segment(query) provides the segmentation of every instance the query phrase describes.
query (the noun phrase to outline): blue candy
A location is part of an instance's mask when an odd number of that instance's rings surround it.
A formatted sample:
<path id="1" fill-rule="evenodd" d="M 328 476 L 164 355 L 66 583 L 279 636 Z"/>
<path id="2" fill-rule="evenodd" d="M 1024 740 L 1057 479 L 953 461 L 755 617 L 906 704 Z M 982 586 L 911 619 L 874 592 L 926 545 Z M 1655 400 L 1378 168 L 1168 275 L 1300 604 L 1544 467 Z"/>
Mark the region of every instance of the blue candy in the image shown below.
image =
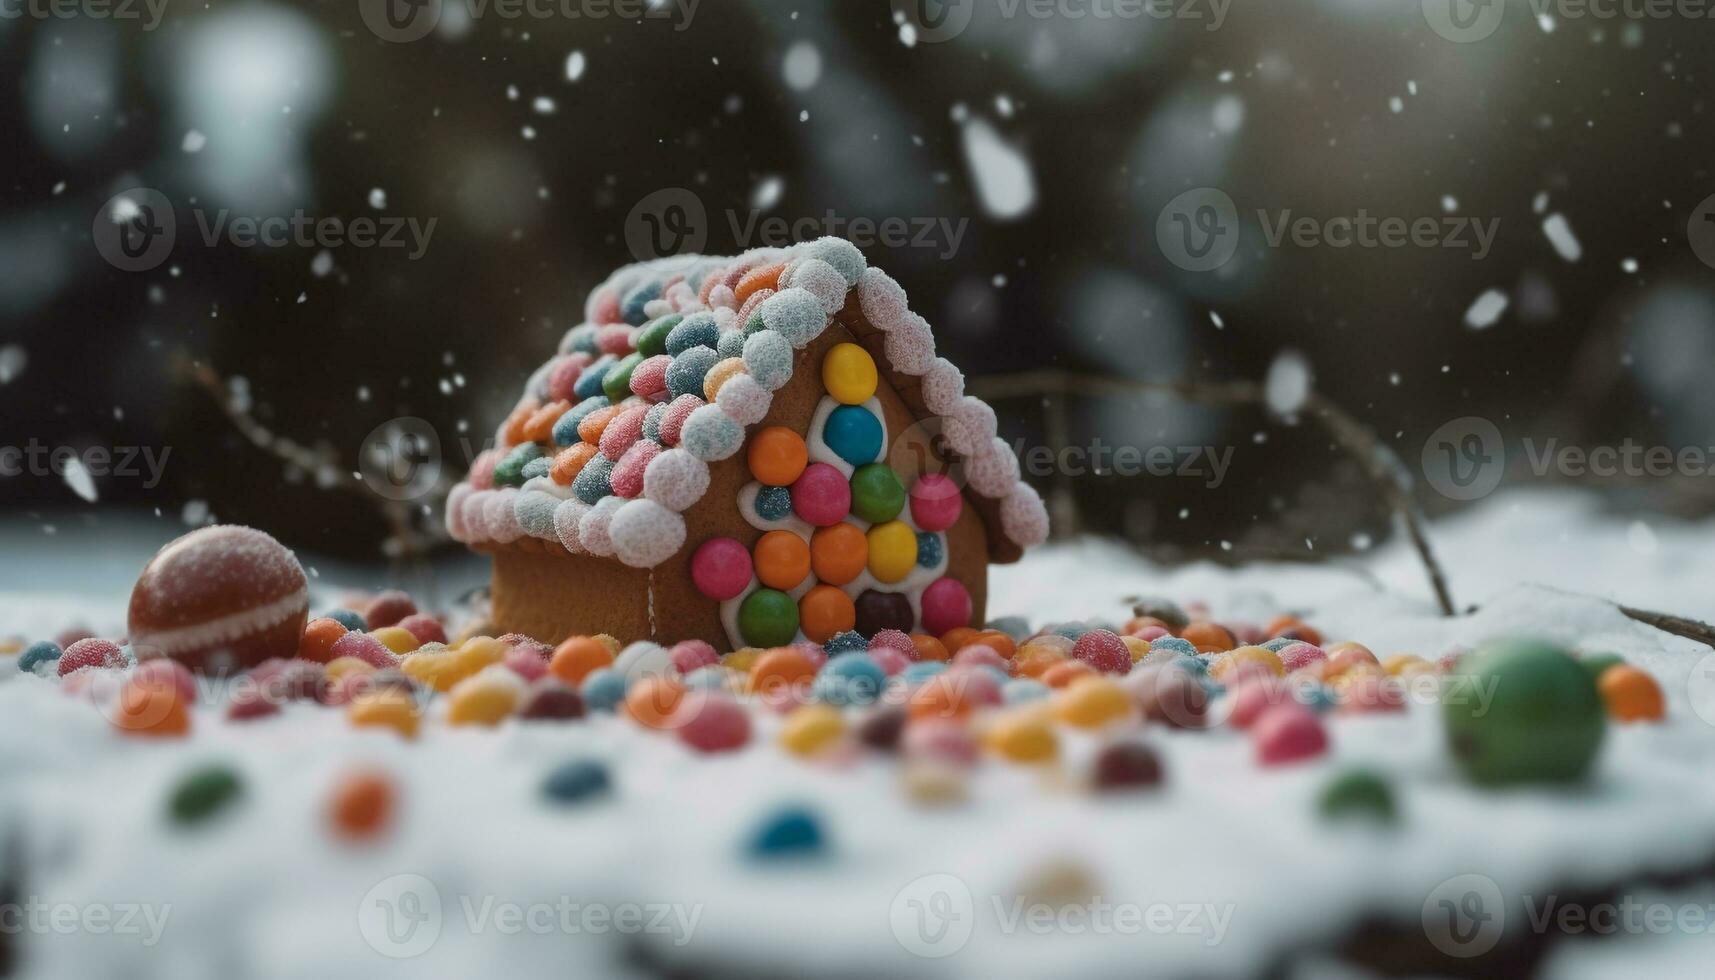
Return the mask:
<path id="1" fill-rule="evenodd" d="M 579 472 L 573 482 L 573 493 L 583 502 L 592 506 L 612 493 L 611 475 L 615 462 L 598 452 Z"/>
<path id="2" fill-rule="evenodd" d="M 1017 678 L 1009 681 L 1002 687 L 1002 695 L 1005 703 L 1009 705 L 1023 704 L 1044 699 L 1051 693 L 1048 686 L 1033 678 Z"/>
<path id="3" fill-rule="evenodd" d="M 831 659 L 842 654 L 854 652 L 864 652 L 868 650 L 868 641 L 859 633 L 853 630 L 838 633 L 824 644 L 824 649 Z"/>
<path id="4" fill-rule="evenodd" d="M 816 679 L 811 693 L 819 700 L 837 706 L 871 704 L 878 698 L 887 681 L 885 671 L 866 653 L 849 653 L 828 661 Z"/>
<path id="5" fill-rule="evenodd" d="M 572 446 L 581 442 L 581 436 L 577 433 L 578 425 L 589 415 L 612 404 L 605 395 L 597 394 L 583 399 L 562 415 L 552 428 L 552 437 L 557 446 Z"/>
<path id="6" fill-rule="evenodd" d="M 644 438 L 652 442 L 661 443 L 661 424 L 668 407 L 667 403 L 663 402 L 653 405 L 648 409 L 644 418 L 642 433 Z"/>
<path id="7" fill-rule="evenodd" d="M 584 369 L 573 386 L 574 395 L 580 399 L 587 399 L 603 394 L 603 382 L 608 371 L 616 364 L 618 359 L 612 355 L 604 355 Z"/>
<path id="8" fill-rule="evenodd" d="M 846 462 L 856 466 L 875 462 L 881 453 L 884 436 L 882 425 L 868 409 L 857 405 L 842 405 L 831 412 L 825 422 L 822 434 L 823 440 L 833 452 Z"/>
<path id="9" fill-rule="evenodd" d="M 1031 634 L 1028 621 L 1022 616 L 1007 616 L 994 619 L 987 624 L 987 629 L 1001 631 L 1016 641 L 1021 641 Z M 921 534 L 919 540 L 919 546 L 920 556 L 923 546 Z"/>
<path id="10" fill-rule="evenodd" d="M 625 295 L 621 301 L 620 312 L 625 322 L 634 326 L 640 326 L 648 320 L 645 308 L 648 303 L 662 295 L 662 283 L 658 280 L 651 280 L 641 284 Z"/>
<path id="11" fill-rule="evenodd" d="M 720 330 L 712 314 L 705 312 L 699 312 L 686 317 L 671 329 L 666 340 L 666 352 L 675 357 L 695 347 L 716 348 L 720 338 Z"/>
<path id="12" fill-rule="evenodd" d="M 522 475 L 525 481 L 539 477 L 549 476 L 552 466 L 553 460 L 550 456 L 539 456 L 524 465 Z"/>
<path id="13" fill-rule="evenodd" d="M 947 668 L 947 663 L 939 661 L 923 661 L 909 664 L 900 674 L 902 681 L 908 686 L 917 686 L 944 672 Z"/>
<path id="14" fill-rule="evenodd" d="M 817 855 L 826 849 L 825 837 L 820 821 L 814 813 L 806 808 L 793 806 L 785 808 L 771 815 L 762 822 L 748 843 L 747 850 L 751 856 L 761 859 L 799 858 Z"/>
<path id="15" fill-rule="evenodd" d="M 353 610 L 341 608 L 325 613 L 323 618 L 328 618 L 340 623 L 348 631 L 364 631 L 368 628 L 366 621 L 362 615 Z"/>
<path id="16" fill-rule="evenodd" d="M 625 676 L 610 668 L 599 668 L 585 677 L 579 691 L 588 710 L 614 711 L 626 696 L 627 686 Z"/>
<path id="17" fill-rule="evenodd" d="M 543 793 L 551 801 L 558 803 L 576 803 L 607 794 L 610 790 L 611 784 L 606 767 L 599 762 L 591 760 L 575 760 L 564 763 L 549 773 L 543 785 Z"/>
<path id="18" fill-rule="evenodd" d="M 1269 640 L 1260 646 L 1272 652 L 1277 652 L 1292 644 L 1300 641 L 1289 638 L 1282 637 Z"/>
<path id="19" fill-rule="evenodd" d="M 1202 657 L 1195 655 L 1185 655 L 1181 654 L 1170 662 L 1171 666 L 1178 667 L 1198 676 L 1206 675 L 1209 669 L 1209 662 Z"/>
<path id="20" fill-rule="evenodd" d="M 723 332 L 720 336 L 716 345 L 717 352 L 722 359 L 742 356 L 744 344 L 747 335 L 743 331 L 734 329 Z"/>
<path id="21" fill-rule="evenodd" d="M 1332 690 L 1326 686 L 1316 685 L 1296 694 L 1303 704 L 1319 714 L 1333 710 L 1337 705 L 1337 699 Z"/>
<path id="22" fill-rule="evenodd" d="M 760 519 L 771 522 L 782 520 L 792 514 L 792 508 L 789 487 L 762 487 L 755 498 L 755 511 Z"/>
<path id="23" fill-rule="evenodd" d="M 917 565 L 924 568 L 933 568 L 939 565 L 943 559 L 944 551 L 943 539 L 939 533 L 931 532 L 917 532 Z"/>
<path id="24" fill-rule="evenodd" d="M 1079 623 L 1067 623 L 1065 624 L 1056 624 L 1048 631 L 1075 641 L 1091 630 L 1087 624 Z"/>
<path id="25" fill-rule="evenodd" d="M 674 358 L 667 370 L 667 380 L 669 391 L 674 398 L 689 393 L 702 397 L 705 376 L 719 359 L 719 355 L 710 347 L 692 347 Z"/>
<path id="26" fill-rule="evenodd" d="M 1197 653 L 1196 647 L 1191 642 L 1180 637 L 1165 636 L 1150 641 L 1150 652 L 1171 651 L 1189 657 L 1195 658 Z"/>
<path id="27" fill-rule="evenodd" d="M 50 641 L 40 641 L 29 646 L 21 655 L 18 662 L 19 670 L 33 673 L 38 665 L 55 663 L 59 659 L 63 652 L 58 645 Z"/>

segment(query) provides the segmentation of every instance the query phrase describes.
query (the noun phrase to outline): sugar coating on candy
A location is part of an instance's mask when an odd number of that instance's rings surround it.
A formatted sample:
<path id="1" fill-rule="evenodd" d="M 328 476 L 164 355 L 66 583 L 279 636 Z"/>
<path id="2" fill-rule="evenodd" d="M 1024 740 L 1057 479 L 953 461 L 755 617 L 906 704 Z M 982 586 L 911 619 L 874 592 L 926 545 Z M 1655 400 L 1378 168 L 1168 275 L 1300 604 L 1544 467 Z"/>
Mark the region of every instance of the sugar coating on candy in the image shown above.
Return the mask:
<path id="1" fill-rule="evenodd" d="M 118 668 L 124 666 L 125 659 L 118 645 L 106 640 L 95 638 L 86 638 L 69 645 L 58 659 L 57 672 L 62 677 L 84 668 Z"/>
<path id="2" fill-rule="evenodd" d="M 705 405 L 694 410 L 684 424 L 681 437 L 684 448 L 700 459 L 709 462 L 724 460 L 738 451 L 744 440 L 744 428 L 716 405 Z"/>
<path id="3" fill-rule="evenodd" d="M 598 328 L 596 335 L 596 346 L 600 352 L 621 356 L 630 353 L 633 348 L 632 330 L 627 325 L 605 325 Z"/>
<path id="4" fill-rule="evenodd" d="M 667 392 L 667 372 L 673 358 L 665 354 L 658 354 L 644 359 L 633 368 L 629 378 L 629 389 L 631 393 L 643 398 L 653 400 Z"/>
<path id="5" fill-rule="evenodd" d="M 465 501 L 475 490 L 469 483 L 461 482 L 453 487 L 449 493 L 445 505 L 445 522 L 448 533 L 455 540 L 468 543 L 471 539 L 469 530 L 464 518 L 462 507 Z"/>
<path id="6" fill-rule="evenodd" d="M 514 502 L 515 518 L 528 536 L 546 540 L 557 540 L 554 522 L 554 516 L 561 499 L 547 493 L 536 491 L 526 491 L 519 494 Z"/>
<path id="7" fill-rule="evenodd" d="M 1027 483 L 1019 482 L 1003 501 L 1000 510 L 1003 531 L 1014 542 L 1025 548 L 1033 547 L 1047 540 L 1049 529 L 1049 522 L 1046 509 L 1038 492 Z"/>
<path id="8" fill-rule="evenodd" d="M 492 488 L 493 484 L 493 477 L 494 469 L 503 454 L 497 449 L 488 449 L 479 454 L 472 463 L 470 472 L 467 479 L 471 486 L 479 490 Z"/>
<path id="9" fill-rule="evenodd" d="M 758 312 L 768 330 L 779 335 L 795 348 L 802 348 L 819 336 L 827 325 L 829 313 L 825 311 L 817 297 L 807 290 L 795 288 L 778 292 L 759 307 Z"/>
<path id="10" fill-rule="evenodd" d="M 610 537 L 610 526 L 615 513 L 629 502 L 616 496 L 605 496 L 592 506 L 579 522 L 579 539 L 587 551 L 600 557 L 609 557 L 615 554 L 614 545 Z"/>
<path id="11" fill-rule="evenodd" d="M 774 391 L 785 385 L 791 379 L 794 358 L 792 346 L 781 334 L 771 330 L 763 330 L 752 335 L 745 342 L 742 355 L 747 372 L 760 386 L 769 391 Z"/>
<path id="12" fill-rule="evenodd" d="M 734 321 L 740 324 L 747 324 L 754 318 L 760 323 L 760 317 L 756 317 L 757 309 L 778 291 L 773 288 L 763 288 L 747 296 L 736 312 L 729 310 L 722 311 L 731 314 Z"/>
<path id="13" fill-rule="evenodd" d="M 964 396 L 964 377 L 958 368 L 950 361 L 943 357 L 935 357 L 921 375 L 921 392 L 925 407 L 931 412 L 938 415 L 946 415 L 954 412 Z"/>
<path id="14" fill-rule="evenodd" d="M 62 650 L 58 645 L 50 641 L 38 641 L 24 650 L 19 659 L 18 664 L 20 671 L 34 673 L 38 666 L 53 663 L 62 656 Z"/>
<path id="15" fill-rule="evenodd" d="M 575 398 L 574 386 L 583 369 L 591 360 L 588 354 L 574 353 L 561 356 L 554 361 L 548 377 L 548 397 L 556 401 L 571 401 Z"/>
<path id="16" fill-rule="evenodd" d="M 826 236 L 804 246 L 803 250 L 809 258 L 825 262 L 839 272 L 848 287 L 856 286 L 865 274 L 867 262 L 861 251 L 851 241 L 835 236 Z"/>
<path id="17" fill-rule="evenodd" d="M 502 544 L 512 542 L 523 536 L 523 530 L 519 523 L 513 506 L 518 493 L 517 489 L 507 488 L 502 490 L 494 491 L 484 507 L 484 525 L 488 531 L 489 539 Z"/>
<path id="18" fill-rule="evenodd" d="M 580 521 L 592 508 L 579 499 L 573 498 L 559 502 L 554 513 L 554 526 L 557 539 L 570 553 L 577 554 L 586 551 L 581 540 Z"/>
<path id="19" fill-rule="evenodd" d="M 719 360 L 719 356 L 712 348 L 699 346 L 691 348 L 676 356 L 666 372 L 669 392 L 675 397 L 686 394 L 702 394 L 704 387 L 704 380 L 708 372 Z"/>
<path id="20" fill-rule="evenodd" d="M 574 396 L 580 399 L 588 399 L 603 393 L 603 383 L 607 373 L 618 360 L 610 354 L 604 354 L 585 368 L 573 387 Z"/>
<path id="21" fill-rule="evenodd" d="M 666 352 L 676 357 L 686 351 L 699 346 L 714 348 L 719 340 L 719 327 L 712 313 L 706 312 L 696 312 L 685 317 L 671 330 L 666 339 Z"/>
<path id="22" fill-rule="evenodd" d="M 683 426 L 693 412 L 706 404 L 702 399 L 695 395 L 687 394 L 679 396 L 670 402 L 661 419 L 661 441 L 663 445 L 671 447 L 676 446 L 681 442 Z"/>
<path id="23" fill-rule="evenodd" d="M 721 358 L 742 358 L 747 337 L 740 330 L 725 330 L 721 335 L 717 343 L 716 349 Z"/>
<path id="24" fill-rule="evenodd" d="M 790 489 L 786 487 L 774 487 L 764 486 L 759 488 L 754 501 L 756 516 L 764 522 L 778 522 L 790 516 L 792 512 Z"/>
<path id="25" fill-rule="evenodd" d="M 993 498 L 1004 498 L 1018 481 L 1020 471 L 1018 461 L 1005 441 L 997 436 L 990 443 L 986 450 L 964 459 L 964 472 L 969 485 L 981 495 Z"/>
<path id="26" fill-rule="evenodd" d="M 816 300 L 824 314 L 830 316 L 844 307 L 848 284 L 844 276 L 831 265 L 819 259 L 811 258 L 795 263 L 789 290 L 804 290 Z"/>
<path id="27" fill-rule="evenodd" d="M 721 357 L 705 376 L 702 394 L 709 402 L 716 402 L 719 391 L 726 383 L 744 370 L 742 357 Z"/>
<path id="28" fill-rule="evenodd" d="M 1291 701 L 1268 708 L 1252 725 L 1252 738 L 1258 762 L 1266 766 L 1280 765 L 1316 757 L 1326 752 L 1328 745 L 1327 735 L 1320 718 L 1303 706 Z"/>
<path id="29" fill-rule="evenodd" d="M 902 287 L 879 268 L 870 267 L 863 272 L 857 285 L 859 304 L 866 319 L 874 326 L 883 331 L 892 331 L 909 311 L 907 297 Z"/>
<path id="30" fill-rule="evenodd" d="M 1300 641 L 1292 641 L 1276 652 L 1284 668 L 1288 671 L 1295 671 L 1327 659 L 1326 653 L 1320 648 L 1314 645 Z"/>
<path id="31" fill-rule="evenodd" d="M 592 506 L 612 493 L 611 476 L 614 461 L 604 455 L 597 455 L 586 464 L 578 474 L 572 485 L 577 498 Z"/>
<path id="32" fill-rule="evenodd" d="M 977 455 L 985 450 L 996 436 L 997 422 L 993 409 L 973 396 L 964 396 L 955 411 L 943 418 L 943 433 L 952 449 L 961 456 L 968 457 Z"/>
<path id="33" fill-rule="evenodd" d="M 701 668 L 719 663 L 719 654 L 708 642 L 698 639 L 680 641 L 669 649 L 675 668 L 683 675 L 688 675 Z"/>
<path id="34" fill-rule="evenodd" d="M 626 453 L 615 466 L 610 478 L 610 482 L 616 495 L 629 499 L 642 495 L 647 465 L 663 451 L 658 444 L 640 439 L 629 448 Z"/>
<path id="35" fill-rule="evenodd" d="M 600 437 L 599 448 L 603 455 L 612 460 L 617 461 L 642 437 L 643 419 L 647 409 L 641 406 L 636 406 L 622 411 L 606 425 Z"/>
<path id="36" fill-rule="evenodd" d="M 747 374 L 740 373 L 731 378 L 720 388 L 716 398 L 716 403 L 722 411 L 742 426 L 754 425 L 766 417 L 772 405 L 772 394 Z"/>
<path id="37" fill-rule="evenodd" d="M 669 403 L 663 401 L 651 405 L 645 414 L 643 429 L 643 437 L 657 443 L 662 443 L 661 426 L 666 413 L 669 407 Z"/>
<path id="38" fill-rule="evenodd" d="M 398 665 L 399 659 L 371 634 L 352 631 L 343 635 L 335 641 L 329 651 L 332 659 L 347 657 L 357 659 L 378 669 Z"/>
<path id="39" fill-rule="evenodd" d="M 935 354 L 935 346 L 932 332 L 927 322 L 917 314 L 909 313 L 890 331 L 885 335 L 884 350 L 890 364 L 896 371 L 909 375 L 921 375 L 933 361 Z"/>
<path id="40" fill-rule="evenodd" d="M 644 497 L 674 511 L 684 511 L 701 499 L 710 483 L 710 470 L 707 464 L 685 449 L 677 448 L 660 452 L 650 460 L 644 472 L 642 493 Z"/>
<path id="41" fill-rule="evenodd" d="M 624 296 L 620 303 L 620 316 L 627 324 L 640 325 L 647 320 L 647 304 L 660 296 L 661 286 L 659 282 L 651 279 L 643 282 Z"/>
<path id="42" fill-rule="evenodd" d="M 683 320 L 683 316 L 669 315 L 655 319 L 639 329 L 636 339 L 637 351 L 647 358 L 651 358 L 668 353 L 667 339 L 673 329 Z"/>
<path id="43" fill-rule="evenodd" d="M 939 567 L 945 558 L 945 547 L 943 538 L 939 534 L 932 532 L 920 532 L 916 535 L 917 541 L 917 563 L 919 567 L 931 569 Z"/>
<path id="44" fill-rule="evenodd" d="M 675 554 L 684 543 L 686 534 L 685 521 L 678 513 L 647 499 L 636 499 L 627 503 L 616 511 L 610 525 L 609 534 L 616 554 L 622 562 L 633 567 L 653 567 Z"/>

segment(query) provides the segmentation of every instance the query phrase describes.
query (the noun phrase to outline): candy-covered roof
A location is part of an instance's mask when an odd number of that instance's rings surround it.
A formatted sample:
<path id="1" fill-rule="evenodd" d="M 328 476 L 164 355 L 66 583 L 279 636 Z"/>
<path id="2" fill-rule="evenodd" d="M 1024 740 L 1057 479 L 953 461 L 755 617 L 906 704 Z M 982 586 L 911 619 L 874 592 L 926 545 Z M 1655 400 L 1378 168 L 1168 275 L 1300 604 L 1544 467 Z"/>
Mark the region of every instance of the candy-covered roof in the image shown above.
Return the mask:
<path id="1" fill-rule="evenodd" d="M 843 239 L 829 237 L 783 249 L 756 250 L 734 257 L 679 256 L 624 267 L 588 296 L 584 322 L 567 332 L 556 354 L 529 378 L 519 402 L 447 501 L 447 525 L 454 538 L 476 547 L 497 547 L 532 538 L 575 554 L 609 555 L 633 567 L 650 568 L 678 553 L 687 541 L 683 512 L 702 498 L 710 482 L 709 466 L 740 451 L 748 428 L 767 416 L 775 392 L 792 380 L 796 352 L 816 340 L 848 305 L 883 336 L 884 372 L 892 381 L 915 380 L 923 416 L 937 417 L 946 443 L 960 458 L 970 496 L 999 528 L 990 530 L 1012 555 L 1047 538 L 1048 520 L 1040 496 L 1019 478 L 1018 460 L 996 433 L 996 413 L 964 390 L 964 376 L 950 361 L 936 355 L 930 325 L 908 307 L 903 288 Z"/>

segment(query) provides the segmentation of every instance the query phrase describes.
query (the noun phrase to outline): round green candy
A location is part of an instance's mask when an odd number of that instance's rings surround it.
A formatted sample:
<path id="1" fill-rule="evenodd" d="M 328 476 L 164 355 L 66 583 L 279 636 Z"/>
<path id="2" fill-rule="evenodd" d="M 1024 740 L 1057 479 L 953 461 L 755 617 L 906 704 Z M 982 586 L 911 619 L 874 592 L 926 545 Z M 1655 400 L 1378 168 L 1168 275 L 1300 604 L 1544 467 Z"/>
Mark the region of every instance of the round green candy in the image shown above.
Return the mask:
<path id="1" fill-rule="evenodd" d="M 906 496 L 904 486 L 891 468 L 884 463 L 871 463 L 857 468 L 851 479 L 852 514 L 870 523 L 880 523 L 893 520 L 902 511 Z"/>
<path id="2" fill-rule="evenodd" d="M 667 349 L 666 344 L 667 338 L 673 328 L 679 324 L 683 318 L 681 314 L 669 314 L 653 321 L 641 328 L 636 339 L 636 351 L 645 358 L 666 353 Z"/>
<path id="3" fill-rule="evenodd" d="M 1515 642 L 1495 645 L 1464 659 L 1443 695 L 1443 716 L 1451 751 L 1467 778 L 1480 785 L 1492 787 L 1576 782 L 1589 772 L 1605 735 L 1606 711 L 1593 678 L 1583 665 L 1563 650 L 1543 643 Z"/>
<path id="4" fill-rule="evenodd" d="M 526 465 L 544 455 L 540 446 L 532 442 L 525 442 L 512 449 L 495 467 L 493 477 L 495 485 L 516 487 L 521 486 L 525 480 L 523 471 Z"/>
<path id="5" fill-rule="evenodd" d="M 183 825 L 192 825 L 204 822 L 235 801 L 243 789 L 236 772 L 224 767 L 214 766 L 191 773 L 175 789 L 169 801 L 169 814 L 174 822 Z"/>
<path id="6" fill-rule="evenodd" d="M 1340 775 L 1324 789 L 1319 801 L 1319 810 L 1324 817 L 1330 819 L 1358 818 L 1384 824 L 1394 824 L 1397 819 L 1397 807 L 1393 791 L 1389 783 L 1376 773 L 1366 770 L 1353 770 Z"/>
<path id="7" fill-rule="evenodd" d="M 762 648 L 785 646 L 795 639 L 800 624 L 797 603 L 785 593 L 774 589 L 760 588 L 750 594 L 741 602 L 738 613 L 739 632 L 747 645 Z"/>
<path id="8" fill-rule="evenodd" d="M 631 395 L 630 382 L 633 371 L 644 358 L 642 352 L 634 352 L 619 361 L 607 372 L 602 381 L 603 394 L 613 403 L 617 404 Z"/>
<path id="9" fill-rule="evenodd" d="M 1611 667 L 1625 665 L 1626 661 L 1623 657 L 1612 653 L 1603 653 L 1584 656 L 1579 661 L 1591 678 L 1598 681 L 1602 675 Z"/>

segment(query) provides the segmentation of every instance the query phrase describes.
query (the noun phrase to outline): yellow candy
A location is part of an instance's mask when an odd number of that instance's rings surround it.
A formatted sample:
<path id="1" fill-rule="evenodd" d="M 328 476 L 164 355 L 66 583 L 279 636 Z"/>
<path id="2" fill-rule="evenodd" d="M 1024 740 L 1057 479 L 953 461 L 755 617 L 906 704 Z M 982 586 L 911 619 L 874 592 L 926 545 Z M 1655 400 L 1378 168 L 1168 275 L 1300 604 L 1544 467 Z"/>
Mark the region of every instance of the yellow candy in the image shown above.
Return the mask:
<path id="1" fill-rule="evenodd" d="M 20 653 L 24 648 L 24 644 L 21 640 L 13 639 L 0 640 L 0 655 L 12 655 Z"/>
<path id="2" fill-rule="evenodd" d="M 1132 636 L 1122 636 L 1121 638 L 1134 664 L 1139 662 L 1149 653 L 1150 645 L 1148 641 Z"/>
<path id="3" fill-rule="evenodd" d="M 801 756 L 814 755 L 834 745 L 844 733 L 845 727 L 844 718 L 837 709 L 827 705 L 815 704 L 799 708 L 789 715 L 779 735 L 780 744 L 788 751 Z"/>
<path id="4" fill-rule="evenodd" d="M 452 646 L 458 646 L 476 637 L 492 635 L 495 628 L 493 624 L 487 621 L 478 619 L 468 624 L 459 631 L 452 639 Z"/>
<path id="5" fill-rule="evenodd" d="M 868 568 L 876 579 L 883 583 L 895 583 L 904 579 L 916 567 L 917 553 L 917 541 L 915 533 L 903 521 L 893 520 L 874 526 L 867 532 L 868 546 Z"/>
<path id="6" fill-rule="evenodd" d="M 1209 672 L 1210 677 L 1219 680 L 1238 668 L 1241 664 L 1253 662 L 1261 664 L 1277 677 L 1285 674 L 1284 667 L 1277 655 L 1263 647 L 1253 646 L 1245 646 L 1222 655 L 1211 661 Z"/>
<path id="7" fill-rule="evenodd" d="M 833 398 L 844 404 L 855 405 L 863 403 L 874 395 L 878 382 L 877 367 L 871 355 L 862 347 L 849 342 L 836 345 L 825 357 L 822 366 L 823 386 Z"/>
<path id="8" fill-rule="evenodd" d="M 349 674 L 360 673 L 372 673 L 376 670 L 371 664 L 354 657 L 339 657 L 328 663 L 325 668 L 325 676 L 329 682 L 336 682 Z"/>
<path id="9" fill-rule="evenodd" d="M 912 802 L 925 807 L 949 806 L 964 802 L 967 797 L 966 777 L 955 767 L 931 763 L 921 763 L 906 766 L 902 771 L 901 782 L 905 793 Z"/>
<path id="10" fill-rule="evenodd" d="M 748 675 L 755 663 L 765 651 L 759 648 L 747 647 L 725 655 L 720 661 L 721 665 L 744 675 Z"/>
<path id="11" fill-rule="evenodd" d="M 1427 665 L 1427 661 L 1422 657 L 1412 654 L 1399 654 L 1388 657 L 1382 664 L 1383 668 L 1389 676 L 1398 676 L 1407 672 L 1408 668 L 1412 668 L 1418 665 Z"/>
<path id="12" fill-rule="evenodd" d="M 495 674 L 485 673 L 462 680 L 451 690 L 448 721 L 452 725 L 496 725 L 512 714 L 520 698 L 521 686 L 516 680 L 504 678 Z"/>
<path id="13" fill-rule="evenodd" d="M 1070 724 L 1086 728 L 1097 728 L 1114 721 L 1126 718 L 1131 713 L 1132 699 L 1119 684 L 1105 677 L 1090 676 L 1075 680 L 1055 697 L 1055 712 L 1060 719 Z"/>
<path id="14" fill-rule="evenodd" d="M 414 738 L 418 729 L 420 714 L 413 698 L 408 694 L 394 688 L 386 688 L 367 693 L 352 701 L 348 709 L 348 719 L 354 727 L 391 727 L 407 738 Z"/>
<path id="15" fill-rule="evenodd" d="M 984 734 L 984 742 L 994 752 L 1012 761 L 1024 763 L 1044 762 L 1057 757 L 1058 742 L 1050 724 L 1038 713 L 1032 712 L 997 720 Z"/>
<path id="16" fill-rule="evenodd" d="M 733 377 L 746 371 L 742 358 L 733 357 L 718 361 L 704 376 L 704 394 L 706 403 L 714 403 L 722 386 Z"/>
<path id="17" fill-rule="evenodd" d="M 623 646 L 618 639 L 609 634 L 601 633 L 603 634 L 597 634 L 592 638 L 608 647 L 612 654 L 617 657 L 621 651 Z"/>
<path id="18" fill-rule="evenodd" d="M 414 651 L 419 647 L 420 643 L 414 634 L 404 628 L 393 626 L 379 629 L 372 632 L 371 636 L 380 642 L 393 653 L 402 655 Z"/>

